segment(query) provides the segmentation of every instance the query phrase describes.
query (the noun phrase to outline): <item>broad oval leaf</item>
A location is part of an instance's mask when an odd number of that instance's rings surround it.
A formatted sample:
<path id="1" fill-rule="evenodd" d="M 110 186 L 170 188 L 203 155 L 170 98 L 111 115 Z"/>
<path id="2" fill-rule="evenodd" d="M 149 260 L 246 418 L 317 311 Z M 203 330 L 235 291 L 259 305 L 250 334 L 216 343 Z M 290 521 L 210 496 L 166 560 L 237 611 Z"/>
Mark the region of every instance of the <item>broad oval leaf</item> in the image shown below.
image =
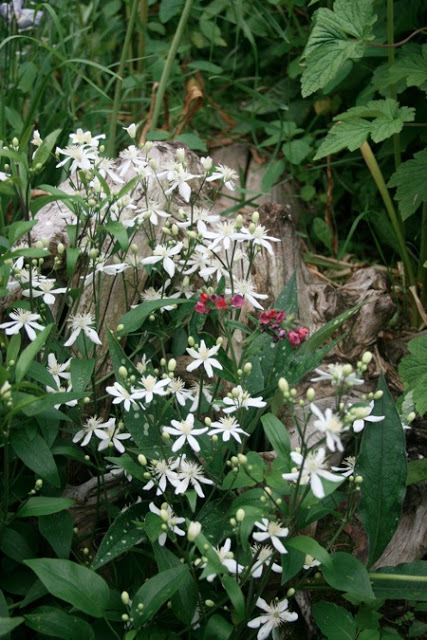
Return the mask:
<path id="1" fill-rule="evenodd" d="M 31 440 L 22 430 L 14 429 L 11 433 L 11 444 L 16 454 L 24 464 L 42 478 L 46 480 L 56 487 L 60 487 L 60 480 L 56 464 L 52 454 L 44 439 L 38 434 L 34 434 Z"/>
<path id="2" fill-rule="evenodd" d="M 328 640 L 354 640 L 356 632 L 356 623 L 351 613 L 342 607 L 331 602 L 326 602 L 322 601 L 314 604 L 313 609 L 313 614 L 316 622 L 322 633 L 326 636 Z"/>
<path id="3" fill-rule="evenodd" d="M 417 561 L 417 562 L 401 564 L 393 567 L 381 567 L 374 572 L 369 574 L 373 584 L 374 593 L 377 598 L 384 599 L 402 599 L 402 597 L 409 600 L 427 601 L 427 561 Z"/>
<path id="4" fill-rule="evenodd" d="M 372 588 L 367 570 L 354 556 L 344 552 L 338 552 L 331 555 L 332 566 L 321 565 L 320 568 L 326 581 L 335 589 L 348 593 L 363 601 L 369 601 L 375 598 Z"/>
<path id="5" fill-rule="evenodd" d="M 62 559 L 41 558 L 37 559 L 26 560 L 25 564 L 32 569 L 51 594 L 71 604 L 83 612 L 95 617 L 103 617 L 109 601 L 109 589 L 106 581 L 90 569 L 68 560 Z"/>
<path id="6" fill-rule="evenodd" d="M 62 639 L 63 640 L 94 640 L 95 634 L 89 623 L 77 616 L 68 614 L 64 611 L 56 607 L 46 606 L 41 606 L 25 616 L 26 625 L 32 629 L 44 635 Z"/>
<path id="7" fill-rule="evenodd" d="M 96 556 L 92 564 L 92 568 L 96 570 L 120 555 L 137 545 L 143 536 L 144 532 L 140 525 L 135 524 L 135 521 L 142 520 L 147 510 L 145 504 L 135 504 L 122 513 L 118 515 L 105 535 L 100 545 Z"/>
<path id="8" fill-rule="evenodd" d="M 16 517 L 21 518 L 28 517 L 43 516 L 53 514 L 69 508 L 74 504 L 74 500 L 67 498 L 60 498 L 39 496 L 41 497 L 30 497 L 24 505 L 20 508 L 16 514 Z"/>

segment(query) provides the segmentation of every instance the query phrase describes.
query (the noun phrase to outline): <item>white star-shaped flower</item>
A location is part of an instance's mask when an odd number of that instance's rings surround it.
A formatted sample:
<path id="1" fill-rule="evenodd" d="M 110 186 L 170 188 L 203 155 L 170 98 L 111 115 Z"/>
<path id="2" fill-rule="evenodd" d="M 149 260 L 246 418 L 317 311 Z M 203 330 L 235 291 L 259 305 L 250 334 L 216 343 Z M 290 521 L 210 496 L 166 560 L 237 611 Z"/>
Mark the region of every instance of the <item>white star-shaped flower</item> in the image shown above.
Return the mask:
<path id="1" fill-rule="evenodd" d="M 368 405 L 360 406 L 354 406 L 350 405 L 350 416 L 354 417 L 353 428 L 354 432 L 357 433 L 361 432 L 364 428 L 366 422 L 378 422 L 384 420 L 385 416 L 372 416 L 371 414 L 374 407 L 374 399 Z"/>
<path id="2" fill-rule="evenodd" d="M 322 447 L 315 451 L 310 451 L 304 459 L 301 453 L 295 451 L 291 452 L 291 458 L 297 464 L 300 469 L 282 475 L 283 479 L 295 482 L 299 480 L 299 484 L 304 485 L 310 483 L 311 490 L 316 497 L 321 499 L 325 497 L 325 492 L 321 480 L 321 478 L 334 482 L 341 482 L 344 477 L 334 475 L 327 470 L 325 461 L 326 455 L 326 450 Z"/>
<path id="3" fill-rule="evenodd" d="M 209 436 L 218 435 L 222 435 L 223 442 L 228 442 L 231 436 L 241 444 L 241 439 L 239 434 L 248 436 L 249 434 L 240 428 L 239 424 L 235 418 L 230 416 L 220 417 L 219 421 L 211 422 L 211 429 L 208 433 Z"/>
<path id="4" fill-rule="evenodd" d="M 342 452 L 344 449 L 340 436 L 345 429 L 343 424 L 339 417 L 335 414 L 334 414 L 330 408 L 326 408 L 324 415 L 319 408 L 313 403 L 311 403 L 310 408 L 317 418 L 314 422 L 314 427 L 320 432 L 325 434 L 327 448 L 333 452 L 337 449 L 337 450 Z"/>
<path id="5" fill-rule="evenodd" d="M 212 368 L 216 368 L 222 370 L 222 366 L 217 359 L 211 357 L 217 354 L 220 348 L 220 345 L 213 346 L 209 349 L 207 348 L 204 340 L 201 340 L 200 345 L 197 349 L 192 347 L 187 349 L 187 353 L 195 360 L 186 367 L 187 371 L 192 371 L 203 365 L 203 366 L 208 377 L 213 377 L 214 373 Z"/>
<path id="6" fill-rule="evenodd" d="M 262 523 L 255 522 L 255 526 L 262 530 L 252 534 L 253 539 L 259 542 L 265 542 L 266 540 L 270 540 L 275 549 L 280 553 L 284 554 L 288 552 L 281 542 L 280 538 L 286 538 L 289 533 L 289 529 L 282 526 L 282 524 L 277 522 L 271 521 L 266 518 L 262 518 Z"/>
<path id="7" fill-rule="evenodd" d="M 182 241 L 173 246 L 167 244 L 163 245 L 157 245 L 153 251 L 153 255 L 142 260 L 141 259 L 141 264 L 145 265 L 150 264 L 155 264 L 161 261 L 164 269 L 172 279 L 175 273 L 175 264 L 172 257 L 180 253 L 183 246 Z"/>
<path id="8" fill-rule="evenodd" d="M 13 320 L 0 324 L 0 329 L 4 329 L 7 335 L 13 335 L 18 333 L 23 327 L 31 341 L 35 340 L 37 334 L 35 329 L 42 331 L 45 328 L 36 321 L 40 319 L 40 315 L 23 309 L 16 309 L 8 315 Z"/>
<path id="9" fill-rule="evenodd" d="M 95 329 L 91 326 L 94 322 L 94 318 L 90 313 L 82 314 L 79 313 L 70 317 L 67 323 L 71 324 L 71 328 L 72 332 L 69 338 L 64 344 L 65 348 L 73 345 L 79 335 L 82 331 L 90 341 L 97 345 L 102 345 L 101 341 Z"/>
<path id="10" fill-rule="evenodd" d="M 251 628 L 260 628 L 257 635 L 257 640 L 266 640 L 274 629 L 278 628 L 285 622 L 292 622 L 298 619 L 298 614 L 294 612 L 288 612 L 288 600 L 286 599 L 277 602 L 273 601 L 269 606 L 263 598 L 257 598 L 256 606 L 264 611 L 265 613 L 248 622 L 248 626 Z"/>
<path id="11" fill-rule="evenodd" d="M 186 419 L 180 421 L 174 420 L 170 421 L 172 426 L 168 427 L 163 427 L 163 431 L 173 436 L 178 436 L 172 447 L 172 451 L 175 452 L 181 449 L 186 443 L 196 452 L 200 452 L 200 446 L 194 436 L 200 435 L 204 433 L 209 429 L 206 427 L 195 429 L 194 426 L 194 414 L 189 414 Z"/>

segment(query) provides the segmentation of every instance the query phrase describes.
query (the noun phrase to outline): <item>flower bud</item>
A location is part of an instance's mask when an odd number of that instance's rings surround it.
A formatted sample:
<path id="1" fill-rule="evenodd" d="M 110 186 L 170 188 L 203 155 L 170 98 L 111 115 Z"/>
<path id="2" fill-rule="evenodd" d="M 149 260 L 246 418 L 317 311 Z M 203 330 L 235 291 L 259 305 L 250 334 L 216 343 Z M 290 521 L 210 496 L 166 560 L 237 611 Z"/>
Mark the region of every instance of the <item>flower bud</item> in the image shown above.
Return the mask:
<path id="1" fill-rule="evenodd" d="M 289 391 L 289 385 L 287 381 L 284 377 L 281 377 L 279 380 L 278 384 L 279 390 L 283 393 L 288 393 Z"/>
<path id="2" fill-rule="evenodd" d="M 315 390 L 311 387 L 307 390 L 306 395 L 306 397 L 309 402 L 310 402 L 314 401 L 315 397 Z"/>
<path id="3" fill-rule="evenodd" d="M 127 371 L 126 367 L 122 366 L 120 366 L 118 370 L 118 372 L 121 378 L 126 379 L 128 375 L 128 371 Z"/>
<path id="4" fill-rule="evenodd" d="M 124 591 L 121 594 L 121 598 L 122 602 L 125 606 L 129 604 L 130 598 L 128 592 Z"/>
<path id="5" fill-rule="evenodd" d="M 138 458 L 138 462 L 141 466 L 145 466 L 147 465 L 147 461 L 146 457 L 142 454 L 139 454 L 137 460 Z"/>
<path id="6" fill-rule="evenodd" d="M 370 351 L 366 351 L 362 356 L 362 363 L 366 365 L 370 364 L 371 361 L 373 357 L 373 355 Z"/>
<path id="7" fill-rule="evenodd" d="M 353 372 L 353 368 L 351 364 L 347 363 L 342 368 L 342 373 L 344 377 L 348 377 Z"/>
<path id="8" fill-rule="evenodd" d="M 205 605 L 210 608 L 215 606 L 215 602 L 213 601 L 214 600 L 209 599 L 205 600 Z"/>
<path id="9" fill-rule="evenodd" d="M 250 374 L 252 370 L 252 363 L 249 362 L 244 364 L 243 370 L 245 374 Z"/>
<path id="10" fill-rule="evenodd" d="M 189 525 L 187 532 L 187 539 L 191 542 L 195 540 L 197 538 L 201 531 L 202 527 L 201 523 L 196 521 L 192 521 Z"/>
<path id="11" fill-rule="evenodd" d="M 245 516 L 245 512 L 243 508 L 239 508 L 236 513 L 236 519 L 239 523 L 243 521 Z"/>
<path id="12" fill-rule="evenodd" d="M 253 212 L 251 219 L 254 224 L 257 224 L 259 221 L 259 213 L 260 212 L 257 211 Z"/>
<path id="13" fill-rule="evenodd" d="M 287 597 L 292 597 L 295 593 L 296 592 L 294 588 L 289 588 L 286 594 Z"/>

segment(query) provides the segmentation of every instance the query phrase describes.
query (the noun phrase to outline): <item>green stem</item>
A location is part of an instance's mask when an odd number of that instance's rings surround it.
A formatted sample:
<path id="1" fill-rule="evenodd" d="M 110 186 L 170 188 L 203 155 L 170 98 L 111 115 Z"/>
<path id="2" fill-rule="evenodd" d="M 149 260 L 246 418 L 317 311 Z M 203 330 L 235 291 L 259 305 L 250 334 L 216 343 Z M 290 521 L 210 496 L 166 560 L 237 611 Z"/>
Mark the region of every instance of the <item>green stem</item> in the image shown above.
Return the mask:
<path id="1" fill-rule="evenodd" d="M 172 41 L 162 74 L 154 105 L 152 120 L 150 128 L 151 131 L 155 130 L 159 116 L 171 70 L 176 54 L 179 45 L 190 14 L 193 0 L 186 0 L 176 32 Z"/>
<path id="2" fill-rule="evenodd" d="M 383 201 L 395 234 L 399 249 L 401 258 L 403 262 L 407 279 L 409 286 L 415 285 L 416 281 L 411 261 L 406 247 L 403 227 L 402 223 L 396 212 L 381 171 L 369 144 L 366 140 L 360 148 L 360 150 L 375 182 Z"/>
<path id="3" fill-rule="evenodd" d="M 388 64 L 390 68 L 393 65 L 395 60 L 395 51 L 393 46 L 394 42 L 394 0 L 387 0 L 387 42 L 389 46 L 387 51 L 388 55 Z M 393 136 L 393 144 L 395 168 L 396 170 L 401 163 L 400 133 L 395 133 Z M 394 83 L 390 88 L 391 92 L 391 97 L 396 100 L 397 96 L 396 87 Z"/>
<path id="4" fill-rule="evenodd" d="M 139 0 L 133 0 L 132 8 L 128 24 L 118 71 L 118 76 L 116 82 L 113 106 L 111 116 L 110 127 L 107 151 L 109 156 L 113 157 L 115 149 L 115 143 L 118 113 L 120 106 L 121 91 L 126 61 L 128 56 L 128 52 L 136 18 L 137 10 L 139 6 Z"/>

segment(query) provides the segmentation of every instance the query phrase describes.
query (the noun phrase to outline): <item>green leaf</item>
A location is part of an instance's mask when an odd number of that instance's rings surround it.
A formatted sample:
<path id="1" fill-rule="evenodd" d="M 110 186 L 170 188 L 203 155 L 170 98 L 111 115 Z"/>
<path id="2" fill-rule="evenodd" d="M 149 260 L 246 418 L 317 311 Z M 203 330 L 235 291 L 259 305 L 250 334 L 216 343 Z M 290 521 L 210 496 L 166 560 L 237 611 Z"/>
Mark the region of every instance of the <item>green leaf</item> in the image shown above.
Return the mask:
<path id="1" fill-rule="evenodd" d="M 107 583 L 93 571 L 72 561 L 61 559 L 42 558 L 24 561 L 26 565 L 30 567 L 52 595 L 69 603 L 90 616 L 97 617 L 103 617 L 109 601 L 109 589 Z"/>
<path id="2" fill-rule="evenodd" d="M 13 521 L 10 526 L 4 528 L 0 546 L 1 551 L 7 556 L 20 563 L 27 559 L 33 558 L 37 554 L 38 546 L 38 536 L 34 535 L 32 528 L 28 523 L 24 523 L 20 521 Z M 8 587 L 10 586 L 8 582 Z"/>
<path id="3" fill-rule="evenodd" d="M 129 241 L 128 234 L 126 229 L 121 222 L 117 221 L 111 221 L 102 226 L 108 231 L 108 233 L 116 239 L 119 244 L 122 251 L 127 251 L 129 245 Z"/>
<path id="4" fill-rule="evenodd" d="M 168 22 L 172 18 L 177 15 L 181 13 L 184 5 L 184 0 L 161 0 L 160 4 L 159 13 L 159 18 L 161 23 L 164 24 Z"/>
<path id="5" fill-rule="evenodd" d="M 408 467 L 407 486 L 420 482 L 427 480 L 427 458 L 422 459 L 414 460 L 408 463 Z"/>
<path id="6" fill-rule="evenodd" d="M 356 636 L 356 623 L 351 613 L 342 607 L 330 602 L 321 601 L 314 604 L 313 609 L 313 613 L 316 623 L 321 631 L 327 638 L 327 640 L 353 640 Z"/>
<path id="7" fill-rule="evenodd" d="M 39 529 L 42 536 L 48 541 L 58 558 L 68 559 L 70 552 L 72 543 L 74 522 L 71 514 L 67 511 L 62 511 L 48 516 L 41 516 L 38 521 Z"/>
<path id="8" fill-rule="evenodd" d="M 77 262 L 80 256 L 81 252 L 79 247 L 67 247 L 66 252 L 66 268 L 67 276 L 70 277 L 74 274 L 76 267 Z"/>
<path id="9" fill-rule="evenodd" d="M 49 335 L 51 330 L 54 325 L 50 324 L 44 328 L 30 344 L 22 351 L 16 366 L 16 381 L 21 382 L 36 356 L 41 350 Z"/>
<path id="10" fill-rule="evenodd" d="M 171 599 L 172 606 L 172 610 L 179 620 L 189 626 L 195 614 L 197 603 L 198 592 L 191 574 L 187 574 L 182 580 L 180 586 Z M 161 572 L 174 567 L 182 566 L 180 559 L 176 556 L 165 546 L 161 547 L 157 543 L 154 547 L 154 554 L 159 571 Z"/>
<path id="11" fill-rule="evenodd" d="M 92 569 L 96 570 L 122 554 L 136 546 L 140 541 L 144 534 L 142 527 L 134 522 L 143 518 L 147 510 L 146 505 L 140 504 L 134 504 L 116 517 L 102 540 L 95 558 L 92 564 Z"/>
<path id="12" fill-rule="evenodd" d="M 372 581 L 375 596 L 380 599 L 400 599 L 404 598 L 410 600 L 427 601 L 427 561 L 417 561 L 417 562 L 401 564 L 393 567 L 381 567 L 368 575 Z"/>
<path id="13" fill-rule="evenodd" d="M 363 485 L 361 489 L 360 515 L 369 539 L 369 557 L 367 565 L 370 566 L 379 558 L 394 534 L 399 522 L 406 486 L 407 468 L 405 438 L 400 419 L 383 376 L 381 376 L 379 382 L 378 389 L 383 392 L 383 397 L 376 401 L 372 414 L 378 416 L 385 416 L 384 420 L 372 423 L 366 422 L 356 472 L 363 477 Z"/>
<path id="14" fill-rule="evenodd" d="M 282 146 L 282 152 L 286 159 L 292 164 L 296 165 L 300 165 L 307 156 L 311 153 L 312 149 L 312 136 L 306 136 L 305 137 L 296 139 L 286 142 Z"/>
<path id="15" fill-rule="evenodd" d="M 45 137 L 41 145 L 37 149 L 35 153 L 34 157 L 32 161 L 32 166 L 35 167 L 39 165 L 38 169 L 40 169 L 46 162 L 48 160 L 52 150 L 56 143 L 58 137 L 62 131 L 62 129 L 56 129 Z"/>
<path id="16" fill-rule="evenodd" d="M 291 447 L 289 434 L 285 426 L 277 417 L 270 413 L 261 416 L 261 422 L 266 436 L 277 455 L 285 460 L 289 460 Z"/>
<path id="17" fill-rule="evenodd" d="M 237 623 L 245 621 L 245 599 L 242 591 L 239 585 L 233 577 L 226 575 L 222 575 L 220 578 L 223 586 L 232 604 L 234 611 L 235 618 Z"/>
<path id="18" fill-rule="evenodd" d="M 313 231 L 316 236 L 328 250 L 331 254 L 332 250 L 332 233 L 330 228 L 326 221 L 320 217 L 316 217 L 313 222 Z"/>
<path id="19" fill-rule="evenodd" d="M 125 335 L 131 332 L 136 331 L 140 328 L 148 317 L 155 311 L 163 307 L 175 304 L 179 305 L 180 304 L 188 303 L 187 298 L 180 299 L 167 298 L 153 301 L 147 301 L 142 303 L 122 316 L 118 324 L 124 324 L 124 328 L 121 332 L 121 335 Z"/>
<path id="20" fill-rule="evenodd" d="M 286 548 L 291 547 L 310 555 L 317 560 L 324 566 L 332 568 L 332 562 L 331 557 L 327 551 L 314 539 L 304 535 L 301 535 L 286 541 Z"/>
<path id="21" fill-rule="evenodd" d="M 265 192 L 269 192 L 279 179 L 285 170 L 286 164 L 283 159 L 278 160 L 270 162 L 262 178 L 262 190 Z"/>
<path id="22" fill-rule="evenodd" d="M 77 616 L 69 614 L 56 607 L 42 606 L 25 615 L 26 625 L 32 629 L 44 635 L 51 636 L 65 640 L 94 640 L 95 634 L 89 623 Z"/>
<path id="23" fill-rule="evenodd" d="M 401 164 L 391 177 L 388 183 L 388 187 L 397 187 L 395 198 L 399 204 L 399 209 L 402 219 L 405 220 L 409 217 L 414 214 L 423 202 L 427 202 L 427 182 L 425 179 L 427 172 L 427 147 L 415 154 L 413 158 Z"/>
<path id="24" fill-rule="evenodd" d="M 223 72 L 222 68 L 216 64 L 205 60 L 194 60 L 185 65 L 189 68 L 204 71 L 214 74 L 219 74 Z"/>
<path id="25" fill-rule="evenodd" d="M 366 44 L 374 38 L 372 27 L 377 18 L 373 13 L 373 0 L 360 0 L 356 3 L 345 0 L 335 0 L 332 11 L 326 8 L 319 8 L 314 15 L 314 25 L 303 54 L 306 66 L 301 79 L 303 98 L 322 88 L 335 78 L 348 59 L 359 59 L 364 55 Z"/>
<path id="26" fill-rule="evenodd" d="M 68 498 L 39 496 L 41 497 L 30 497 L 24 505 L 20 508 L 16 514 L 18 518 L 43 516 L 53 514 L 69 508 L 74 504 L 73 500 Z"/>
<path id="27" fill-rule="evenodd" d="M 397 60 L 389 67 L 387 77 L 388 84 L 396 84 L 402 80 L 405 80 L 407 86 L 416 86 L 427 90 L 427 44 L 419 48 L 420 53 L 413 51 L 407 55 L 403 56 Z"/>
<path id="28" fill-rule="evenodd" d="M 252 487 L 263 480 L 266 469 L 266 465 L 262 458 L 255 452 L 250 451 L 247 453 L 248 465 L 253 466 L 249 476 L 246 472 L 245 469 L 241 464 L 237 473 L 230 471 L 225 477 L 222 484 L 222 489 L 238 489 L 246 487 Z"/>
<path id="29" fill-rule="evenodd" d="M 48 446 L 42 437 L 36 433 L 31 437 L 23 430 L 14 429 L 11 433 L 11 444 L 17 456 L 22 462 L 39 476 L 49 482 L 56 487 L 60 487 L 60 480 L 56 464 L 52 454 Z"/>
<path id="30" fill-rule="evenodd" d="M 235 628 L 224 618 L 218 614 L 213 614 L 208 620 L 206 625 L 204 629 L 203 640 L 229 640 Z"/>
<path id="31" fill-rule="evenodd" d="M 340 552 L 331 555 L 332 566 L 321 565 L 320 568 L 326 581 L 334 588 L 340 591 L 344 591 L 354 597 L 366 602 L 374 599 L 374 595 L 367 570 L 355 557 L 347 553 Z"/>
<path id="32" fill-rule="evenodd" d="M 300 348 L 299 351 L 300 356 L 313 353 L 339 329 L 340 329 L 345 322 L 360 309 L 363 303 L 357 305 L 328 322 L 305 341 Z M 311 369 L 307 369 L 308 372 Z"/>
<path id="33" fill-rule="evenodd" d="M 24 622 L 24 618 L 18 616 L 13 618 L 5 617 L 0 617 L 0 637 L 4 636 Z"/>
<path id="34" fill-rule="evenodd" d="M 8 228 L 8 239 L 11 247 L 13 246 L 19 238 L 30 232 L 33 227 L 38 223 L 38 220 L 33 220 L 29 221 L 18 221 L 11 224 Z"/>
<path id="35" fill-rule="evenodd" d="M 70 369 L 72 388 L 74 392 L 84 392 L 91 378 L 95 365 L 95 359 L 86 358 L 84 359 L 72 358 L 70 365 Z"/>
<path id="36" fill-rule="evenodd" d="M 406 107 L 399 107 L 399 103 L 395 99 L 387 98 L 388 99 L 370 101 L 364 106 L 353 107 L 335 117 L 336 124 L 332 127 L 320 146 L 314 158 L 316 160 L 346 148 L 350 151 L 355 151 L 371 136 L 373 141 L 377 143 L 382 141 L 401 131 L 405 122 L 413 121 L 415 116 L 415 109 Z"/>
<path id="37" fill-rule="evenodd" d="M 151 619 L 164 603 L 170 599 L 179 588 L 182 581 L 189 572 L 189 565 L 181 565 L 159 573 L 145 582 L 135 595 L 133 599 L 131 613 L 134 620 L 135 627 L 138 628 Z M 138 604 L 143 604 L 143 610 L 138 610 Z"/>
<path id="38" fill-rule="evenodd" d="M 176 142 L 181 142 L 193 150 L 206 152 L 207 150 L 206 143 L 197 135 L 193 133 L 182 133 L 175 138 Z"/>

